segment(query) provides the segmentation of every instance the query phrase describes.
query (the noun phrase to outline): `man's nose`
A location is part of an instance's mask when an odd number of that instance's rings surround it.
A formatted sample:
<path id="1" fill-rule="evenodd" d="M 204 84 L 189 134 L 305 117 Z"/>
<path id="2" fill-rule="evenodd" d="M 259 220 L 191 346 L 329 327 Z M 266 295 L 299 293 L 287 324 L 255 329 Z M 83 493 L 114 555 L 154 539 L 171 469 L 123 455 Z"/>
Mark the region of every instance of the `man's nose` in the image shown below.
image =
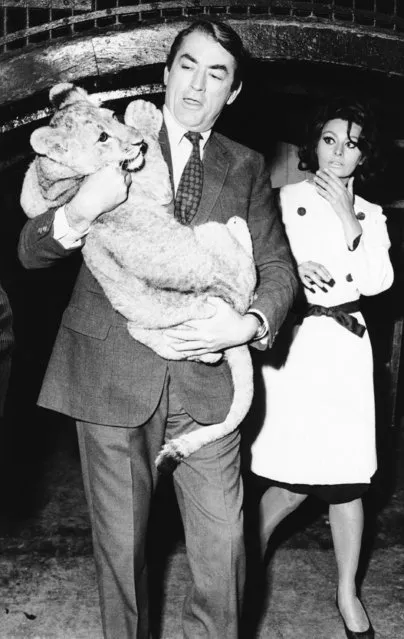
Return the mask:
<path id="1" fill-rule="evenodd" d="M 191 85 L 193 89 L 199 91 L 203 91 L 205 88 L 205 74 L 201 71 L 196 70 L 192 77 L 192 80 Z"/>

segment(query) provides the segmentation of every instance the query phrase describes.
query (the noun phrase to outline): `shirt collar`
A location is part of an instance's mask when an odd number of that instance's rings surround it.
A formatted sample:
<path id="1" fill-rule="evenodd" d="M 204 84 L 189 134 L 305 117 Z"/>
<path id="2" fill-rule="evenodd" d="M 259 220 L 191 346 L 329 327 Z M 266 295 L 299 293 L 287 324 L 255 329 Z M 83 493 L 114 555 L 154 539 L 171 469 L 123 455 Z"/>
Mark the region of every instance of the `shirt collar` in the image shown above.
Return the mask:
<path id="1" fill-rule="evenodd" d="M 178 147 L 182 140 L 185 134 L 188 130 L 179 124 L 174 118 L 169 110 L 166 105 L 163 105 L 163 111 L 164 119 L 167 130 L 169 140 L 171 149 Z M 209 138 L 211 133 L 211 128 L 207 131 L 201 132 L 202 140 L 202 149 L 204 148 Z"/>

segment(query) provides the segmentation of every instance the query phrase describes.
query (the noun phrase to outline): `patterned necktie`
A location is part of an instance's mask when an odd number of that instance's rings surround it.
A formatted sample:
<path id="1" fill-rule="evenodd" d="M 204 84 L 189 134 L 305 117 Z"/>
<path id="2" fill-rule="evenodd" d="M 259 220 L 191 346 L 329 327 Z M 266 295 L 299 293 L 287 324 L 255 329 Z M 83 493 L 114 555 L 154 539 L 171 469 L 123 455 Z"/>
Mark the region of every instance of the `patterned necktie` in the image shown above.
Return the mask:
<path id="1" fill-rule="evenodd" d="M 189 131 L 184 135 L 191 143 L 193 148 L 191 154 L 183 171 L 176 195 L 174 216 L 177 220 L 185 225 L 189 225 L 197 210 L 201 198 L 203 181 L 203 165 L 200 156 L 200 145 L 201 133 Z"/>

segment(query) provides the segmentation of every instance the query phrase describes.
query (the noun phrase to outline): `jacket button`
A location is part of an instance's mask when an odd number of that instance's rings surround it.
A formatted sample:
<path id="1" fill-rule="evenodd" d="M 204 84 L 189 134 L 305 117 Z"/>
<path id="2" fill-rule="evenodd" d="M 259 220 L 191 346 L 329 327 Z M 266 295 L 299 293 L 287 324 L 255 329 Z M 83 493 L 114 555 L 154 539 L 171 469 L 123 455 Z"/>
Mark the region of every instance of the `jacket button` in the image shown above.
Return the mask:
<path id="1" fill-rule="evenodd" d="M 348 282 L 352 282 L 353 280 L 353 278 L 351 274 L 350 273 L 346 275 L 346 281 Z"/>
<path id="2" fill-rule="evenodd" d="M 356 214 L 356 218 L 359 220 L 364 220 L 366 216 L 364 212 L 359 212 Z"/>
<path id="3" fill-rule="evenodd" d="M 304 216 L 306 213 L 306 209 L 303 207 L 298 207 L 297 212 L 298 215 L 300 216 Z"/>

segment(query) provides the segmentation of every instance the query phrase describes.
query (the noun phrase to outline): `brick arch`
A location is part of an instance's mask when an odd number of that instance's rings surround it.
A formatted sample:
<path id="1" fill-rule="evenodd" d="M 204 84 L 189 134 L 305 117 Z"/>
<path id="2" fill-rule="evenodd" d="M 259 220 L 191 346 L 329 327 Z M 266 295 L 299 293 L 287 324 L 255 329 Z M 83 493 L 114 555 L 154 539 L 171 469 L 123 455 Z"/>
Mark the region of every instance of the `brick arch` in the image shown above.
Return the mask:
<path id="1" fill-rule="evenodd" d="M 183 18 L 168 22 L 140 25 L 135 28 L 99 33 L 68 39 L 2 56 L 0 68 L 0 84 L 3 89 L 0 96 L 0 106 L 28 98 L 47 89 L 59 81 L 81 81 L 92 77 L 95 88 L 98 78 L 123 72 L 135 67 L 139 68 L 164 63 L 169 46 L 178 31 L 188 23 Z M 252 17 L 243 19 L 228 19 L 229 23 L 240 33 L 253 57 L 262 60 L 294 60 L 325 63 L 347 67 L 377 71 L 393 76 L 404 77 L 404 38 L 400 35 L 361 27 L 327 22 L 311 22 L 294 19 L 276 19 L 261 17 Z"/>

